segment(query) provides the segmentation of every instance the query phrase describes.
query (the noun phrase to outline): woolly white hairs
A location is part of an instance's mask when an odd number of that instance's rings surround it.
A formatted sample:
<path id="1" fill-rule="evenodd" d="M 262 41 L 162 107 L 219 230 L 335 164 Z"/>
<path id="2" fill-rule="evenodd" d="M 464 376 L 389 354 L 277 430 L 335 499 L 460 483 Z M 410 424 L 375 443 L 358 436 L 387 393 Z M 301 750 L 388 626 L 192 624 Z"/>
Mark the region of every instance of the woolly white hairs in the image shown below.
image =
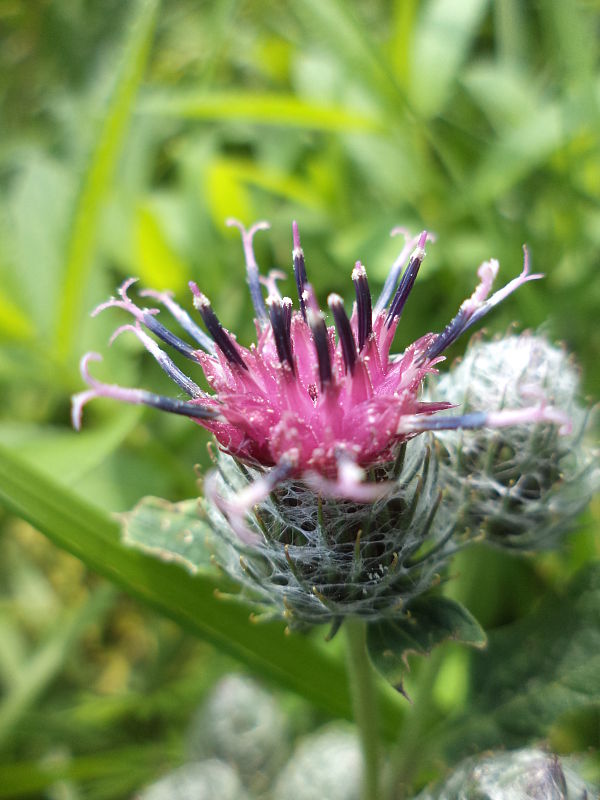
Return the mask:
<path id="1" fill-rule="evenodd" d="M 542 336 L 523 334 L 488 342 L 472 342 L 463 360 L 429 389 L 434 400 L 441 397 L 457 404 L 456 413 L 484 410 L 488 413 L 505 407 L 518 408 L 536 402 L 551 403 L 569 416 L 572 427 L 571 434 L 561 435 L 555 426 L 543 424 L 489 430 L 440 432 L 436 438 L 443 446 L 440 469 L 442 482 L 448 489 L 449 501 L 465 509 L 463 524 L 474 534 L 482 532 L 491 543 L 503 547 L 534 550 L 555 546 L 568 530 L 600 484 L 598 454 L 585 439 L 591 428 L 591 412 L 579 404 L 579 373 L 563 349 L 553 346 Z"/>
<path id="2" fill-rule="evenodd" d="M 207 503 L 208 519 L 224 545 L 218 549 L 217 561 L 227 573 L 241 584 L 254 600 L 277 615 L 283 615 L 291 626 L 340 621 L 347 615 L 357 615 L 369 621 L 402 614 L 404 605 L 439 581 L 439 573 L 456 544 L 450 542 L 456 520 L 448 516 L 441 498 L 437 461 L 432 455 L 431 439 L 421 436 L 411 441 L 402 449 L 396 462 L 378 469 L 377 479 L 389 481 L 387 494 L 374 502 L 361 504 L 346 500 L 319 497 L 315 490 L 299 480 L 289 480 L 280 485 L 248 514 L 245 521 L 251 537 L 244 542 L 232 529 L 227 518 L 213 503 Z M 216 490 L 225 500 L 234 498 L 260 474 L 242 466 L 230 457 L 221 453 L 217 462 L 219 474 Z"/>
<path id="3" fill-rule="evenodd" d="M 598 797 L 597 793 L 581 779 L 573 767 L 560 761 L 557 757 L 536 749 L 525 749 L 518 751 L 490 754 L 467 759 L 460 764 L 446 781 L 434 791 L 421 793 L 416 800 L 489 800 L 591 800 Z"/>

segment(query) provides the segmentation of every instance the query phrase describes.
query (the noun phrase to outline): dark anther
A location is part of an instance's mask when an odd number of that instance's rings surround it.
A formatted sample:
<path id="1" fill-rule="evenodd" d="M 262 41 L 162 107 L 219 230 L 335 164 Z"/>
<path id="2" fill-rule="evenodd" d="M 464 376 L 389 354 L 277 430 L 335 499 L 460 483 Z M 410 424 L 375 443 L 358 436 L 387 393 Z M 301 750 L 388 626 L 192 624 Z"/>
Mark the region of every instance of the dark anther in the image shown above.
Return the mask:
<path id="1" fill-rule="evenodd" d="M 301 245 L 297 223 L 295 221 L 292 223 L 293 233 L 293 269 L 296 282 L 299 299 L 301 313 L 305 321 L 307 321 L 306 304 L 303 295 L 306 286 L 308 282 L 305 266 L 304 255 Z"/>
<path id="2" fill-rule="evenodd" d="M 247 370 L 247 367 L 232 339 L 222 326 L 209 301 L 199 290 L 194 282 L 190 282 L 190 288 L 194 296 L 194 307 L 198 310 L 209 333 L 217 345 L 229 361 Z"/>
<path id="3" fill-rule="evenodd" d="M 427 348 L 421 360 L 432 359 L 439 355 L 459 338 L 464 331 L 469 319 L 468 315 L 461 309 L 455 317 Z"/>
<path id="4" fill-rule="evenodd" d="M 454 417 L 446 416 L 441 416 L 425 417 L 419 421 L 419 429 L 432 431 L 439 430 L 464 429 L 480 428 L 486 425 L 487 417 L 487 412 L 477 411 Z"/>
<path id="5" fill-rule="evenodd" d="M 292 307 L 291 298 L 287 297 L 283 297 L 283 313 L 286 335 L 289 339 L 291 336 Z"/>
<path id="6" fill-rule="evenodd" d="M 157 408 L 161 410 L 194 418 L 203 419 L 207 419 L 214 418 L 219 416 L 218 412 L 212 409 L 208 409 L 201 405 L 144 391 L 140 393 L 140 401 L 149 406 Z"/>
<path id="7" fill-rule="evenodd" d="M 332 368 L 329 347 L 329 338 L 327 328 L 323 314 L 308 307 L 307 310 L 307 320 L 312 332 L 316 352 L 318 361 L 320 385 L 322 392 L 332 380 Z"/>
<path id="8" fill-rule="evenodd" d="M 271 297 L 267 299 L 270 320 L 274 336 L 275 343 L 279 359 L 282 364 L 287 363 L 293 374 L 295 373 L 292 344 L 290 335 L 291 325 L 291 308 L 292 304 L 290 298 L 281 299 L 276 297 Z"/>
<path id="9" fill-rule="evenodd" d="M 339 339 L 341 344 L 345 367 L 346 372 L 353 372 L 357 357 L 356 346 L 349 319 L 345 311 L 342 298 L 336 294 L 331 294 L 328 299 L 328 303 L 333 315 Z"/>
<path id="10" fill-rule="evenodd" d="M 372 302 L 365 268 L 360 262 L 356 262 L 355 268 L 351 276 L 355 286 L 357 308 L 358 328 L 358 351 L 361 352 L 372 331 Z"/>
<path id="11" fill-rule="evenodd" d="M 421 236 L 418 244 L 401 279 L 389 309 L 386 319 L 386 323 L 388 327 L 392 324 L 393 320 L 401 315 L 404 306 L 412 289 L 425 254 L 424 247 L 426 239 L 426 231 Z"/>
<path id="12" fill-rule="evenodd" d="M 141 321 L 146 328 L 167 344 L 185 356 L 197 362 L 195 354 L 197 349 L 184 341 L 175 335 L 157 320 L 154 315 L 146 312 L 142 314 Z"/>

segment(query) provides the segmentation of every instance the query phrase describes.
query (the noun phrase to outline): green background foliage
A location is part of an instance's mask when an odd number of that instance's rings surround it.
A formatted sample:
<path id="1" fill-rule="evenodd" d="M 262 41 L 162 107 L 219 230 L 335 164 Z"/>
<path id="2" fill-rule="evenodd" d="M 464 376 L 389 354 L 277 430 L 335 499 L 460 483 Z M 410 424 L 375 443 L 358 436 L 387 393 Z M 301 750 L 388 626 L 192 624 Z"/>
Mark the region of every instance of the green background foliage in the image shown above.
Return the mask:
<path id="1" fill-rule="evenodd" d="M 445 324 L 472 289 L 479 261 L 497 256 L 504 280 L 520 272 L 522 243 L 529 245 L 534 269 L 548 276 L 513 296 L 488 321 L 489 332 L 503 332 L 514 319 L 566 342 L 582 365 L 584 389 L 597 397 L 599 388 L 600 90 L 598 6 L 590 0 L 544 0 L 530 5 L 511 0 L 299 0 L 288 5 L 267 0 L 171 1 L 7 0 L 0 4 L 0 97 L 3 135 L 0 144 L 0 502 L 0 797 L 122 798 L 182 759 L 181 735 L 192 709 L 220 674 L 237 661 L 312 702 L 296 724 L 299 730 L 333 714 L 350 715 L 338 644 L 284 637 L 280 626 L 250 629 L 245 610 L 213 599 L 210 583 L 183 575 L 173 594 L 176 569 L 117 546 L 110 512 L 125 511 L 149 493 L 175 502 L 198 494 L 195 465 L 207 469 L 206 435 L 186 420 L 98 401 L 86 408 L 82 434 L 69 427 L 69 395 L 82 387 L 76 363 L 86 349 L 106 354 L 94 373 L 114 383 L 172 391 L 133 338 L 121 337 L 109 352 L 106 339 L 122 318 L 112 311 L 90 321 L 88 312 L 130 274 L 153 288 L 170 288 L 189 306 L 186 282 L 195 279 L 242 343 L 252 341 L 253 329 L 238 232 L 225 228 L 224 218 L 269 219 L 273 229 L 256 237 L 262 271 L 276 267 L 291 272 L 291 219 L 300 223 L 309 274 L 321 299 L 331 290 L 351 298 L 350 273 L 356 258 L 366 264 L 373 288 L 381 285 L 398 247 L 388 233 L 396 224 L 437 233 L 397 334 L 397 348 Z M 546 613 L 578 568 L 600 556 L 597 502 L 563 552 L 520 560 L 477 548 L 460 555 L 446 592 L 466 606 L 490 633 L 490 648 L 510 646 L 511 632 L 495 635 L 494 628 L 512 623 L 528 631 L 525 615 Z M 444 750 L 443 718 L 460 721 L 472 710 L 473 692 L 489 703 L 479 656 L 448 644 L 439 650 L 435 681 L 424 660 L 412 659 L 406 687 L 428 701 L 420 719 L 381 686 L 386 733 L 393 740 L 397 721 L 406 717 L 405 743 L 439 729 L 435 747 L 453 755 L 470 746 L 473 728 Z M 550 694 L 550 741 L 564 752 L 599 748 L 598 688 L 582 710 L 565 716 L 562 704 Z M 504 723 L 501 710 L 492 713 L 487 738 L 495 743 Z M 413 776 L 419 783 L 435 774 L 434 761 L 425 759 Z M 301 658 L 310 659 L 323 684 L 302 677 Z M 97 572 L 139 598 L 117 592 Z M 179 624 L 154 614 L 140 598 Z M 87 562 L 91 572 L 55 544 Z M 553 627 L 546 616 L 540 639 Z"/>

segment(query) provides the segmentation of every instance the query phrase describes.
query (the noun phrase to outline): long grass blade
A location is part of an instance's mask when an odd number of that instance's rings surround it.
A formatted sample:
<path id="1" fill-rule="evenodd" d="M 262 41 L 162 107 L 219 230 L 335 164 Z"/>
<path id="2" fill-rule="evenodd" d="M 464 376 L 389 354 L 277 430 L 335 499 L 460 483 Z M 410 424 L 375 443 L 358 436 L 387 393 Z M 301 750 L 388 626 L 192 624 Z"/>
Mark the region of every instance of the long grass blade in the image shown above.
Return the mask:
<path id="1" fill-rule="evenodd" d="M 148 96 L 141 104 L 140 109 L 143 113 L 202 120 L 239 120 L 263 125 L 333 131 L 373 131 L 380 127 L 378 121 L 372 116 L 337 105 L 318 103 L 301 99 L 293 95 L 279 94 L 222 92 L 184 93 L 171 92 L 167 95 Z"/>
<path id="2" fill-rule="evenodd" d="M 94 570 L 184 627 L 250 667 L 263 677 L 299 694 L 331 714 L 345 718 L 353 718 L 343 660 L 308 637 L 285 636 L 282 623 L 251 623 L 247 608 L 236 602 L 227 602 L 215 596 L 218 580 L 208 573 L 193 577 L 177 566 L 154 559 L 121 544 L 118 522 L 31 467 L 5 448 L 0 447 L 0 503 L 41 531 L 57 545 L 73 554 Z M 382 686 L 378 686 L 385 735 L 391 739 L 397 729 L 402 712 L 399 702 Z"/>
<path id="3" fill-rule="evenodd" d="M 127 36 L 121 66 L 99 130 L 99 134 L 85 173 L 75 210 L 67 245 L 63 288 L 58 314 L 56 334 L 56 344 L 58 353 L 63 359 L 69 356 L 80 318 L 84 292 L 92 265 L 101 213 L 122 148 L 136 95 L 143 76 L 152 40 L 160 0 L 139 0 L 134 18 Z"/>

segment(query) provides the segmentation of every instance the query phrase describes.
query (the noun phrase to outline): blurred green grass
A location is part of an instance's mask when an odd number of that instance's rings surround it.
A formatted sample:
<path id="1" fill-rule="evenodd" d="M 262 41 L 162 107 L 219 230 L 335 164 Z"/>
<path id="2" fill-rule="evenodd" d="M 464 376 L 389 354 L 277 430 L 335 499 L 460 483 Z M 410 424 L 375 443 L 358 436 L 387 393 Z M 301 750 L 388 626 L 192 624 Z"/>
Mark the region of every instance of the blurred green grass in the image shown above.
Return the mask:
<path id="1" fill-rule="evenodd" d="M 193 465 L 207 465 L 205 435 L 182 420 L 118 408 L 100 400 L 87 409 L 83 434 L 75 435 L 68 425 L 68 397 L 82 386 L 76 363 L 89 348 L 106 353 L 105 375 L 124 384 L 168 389 L 133 341 L 121 340 L 107 353 L 106 340 L 119 321 L 109 312 L 91 322 L 88 312 L 128 274 L 155 288 L 173 288 L 186 304 L 186 282 L 192 277 L 210 297 L 224 323 L 248 343 L 253 333 L 238 236 L 224 227 L 225 216 L 271 220 L 273 231 L 256 239 L 261 268 L 291 270 L 291 219 L 299 220 L 311 280 L 321 298 L 332 290 L 351 297 L 350 271 L 358 257 L 366 264 L 373 287 L 380 286 L 398 248 L 388 231 L 398 223 L 437 234 L 404 317 L 397 346 L 444 325 L 473 287 L 479 261 L 497 256 L 506 280 L 520 271 L 522 242 L 527 242 L 535 269 L 546 272 L 546 280 L 525 288 L 498 309 L 486 327 L 500 333 L 514 320 L 564 341 L 582 365 L 584 389 L 597 397 L 600 386 L 600 283 L 597 278 L 600 247 L 600 83 L 597 3 L 563 0 L 524 4 L 511 0 L 395 0 L 302 0 L 289 6 L 264 0 L 96 2 L 92 0 L 5 0 L 0 6 L 0 94 L 3 134 L 0 146 L 0 441 L 74 491 L 109 511 L 124 510 L 148 493 L 179 500 L 197 492 Z M 54 792 L 57 797 L 124 797 L 158 768 L 154 744 L 164 745 L 164 762 L 177 760 L 178 734 L 191 704 L 225 665 L 222 658 L 121 596 L 109 593 L 70 558 L 55 551 L 20 522 L 4 514 L 1 521 L 0 679 L 5 698 L 0 705 L 0 771 L 7 764 L 76 759 L 114 749 L 113 770 L 92 764 Z M 483 593 L 479 556 L 466 556 L 460 567 L 464 598 L 489 626 L 519 616 L 550 583 L 564 581 L 575 565 L 599 555 L 597 505 L 565 556 L 548 556 L 535 563 L 487 557 L 486 575 L 498 591 Z M 16 769 L 0 782 L 9 787 L 3 796 L 44 796 L 38 787 L 27 793 Z M 584 746 L 599 745 L 593 725 Z M 133 747 L 136 769 L 127 773 Z M 63 618 L 75 626 L 69 638 Z"/>

